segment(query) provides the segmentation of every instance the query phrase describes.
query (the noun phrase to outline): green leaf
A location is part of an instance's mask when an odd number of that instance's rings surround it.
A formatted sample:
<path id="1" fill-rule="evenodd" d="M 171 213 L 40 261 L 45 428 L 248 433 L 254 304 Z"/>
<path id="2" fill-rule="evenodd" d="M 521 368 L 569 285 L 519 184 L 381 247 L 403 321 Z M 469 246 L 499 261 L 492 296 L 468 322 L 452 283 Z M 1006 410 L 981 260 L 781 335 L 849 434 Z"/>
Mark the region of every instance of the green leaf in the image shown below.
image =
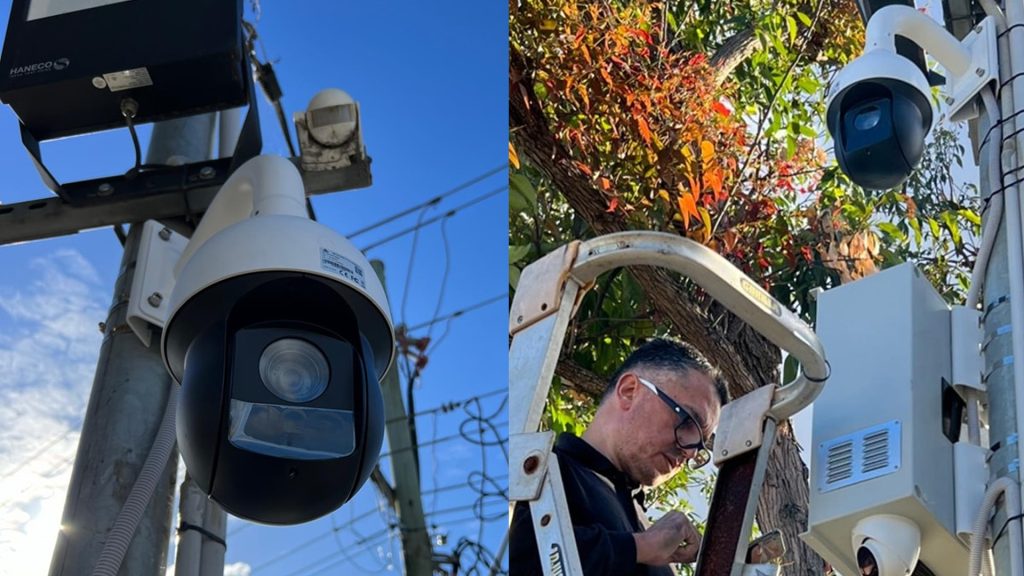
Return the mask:
<path id="1" fill-rule="evenodd" d="M 794 355 L 787 355 L 784 365 L 783 372 L 783 383 L 788 383 L 793 381 L 797 376 L 799 372 L 799 363 Z"/>
<path id="2" fill-rule="evenodd" d="M 790 44 L 795 43 L 796 38 L 798 29 L 796 19 L 791 16 L 786 16 L 786 22 L 789 34 Z"/>
<path id="3" fill-rule="evenodd" d="M 932 234 L 936 239 L 940 237 L 941 233 L 939 223 L 933 218 L 928 218 L 928 223 L 930 230 Z"/>
<path id="4" fill-rule="evenodd" d="M 510 176 L 510 210 L 517 212 L 535 212 L 536 200 L 536 192 L 529 180 L 522 174 L 515 173 Z"/>
<path id="5" fill-rule="evenodd" d="M 509 264 L 517 262 L 529 254 L 531 247 L 530 245 L 509 245 L 509 251 L 508 260 Z"/>
<path id="6" fill-rule="evenodd" d="M 512 289 L 516 289 L 521 273 L 518 267 L 510 264 L 509 267 L 509 284 Z"/>
<path id="7" fill-rule="evenodd" d="M 890 222 L 880 222 L 877 226 L 881 231 L 898 240 L 901 242 L 905 242 L 907 238 L 905 234 L 895 225 Z"/>
<path id="8" fill-rule="evenodd" d="M 810 94 L 818 94 L 821 90 L 821 82 L 816 78 L 809 75 L 802 75 L 797 79 L 796 84 L 801 91 Z"/>
<path id="9" fill-rule="evenodd" d="M 917 246 L 921 246 L 923 239 L 923 237 L 920 225 L 920 220 L 917 218 L 913 218 L 909 220 L 910 228 L 915 232 L 915 243 Z"/>
<path id="10" fill-rule="evenodd" d="M 941 214 L 944 223 L 949 231 L 953 241 L 956 246 L 961 246 L 961 235 L 959 227 L 953 212 L 947 211 Z"/>
<path id="11" fill-rule="evenodd" d="M 958 214 L 962 217 L 966 219 L 974 225 L 979 227 L 981 224 L 981 218 L 975 211 L 967 209 L 959 209 Z"/>
<path id="12" fill-rule="evenodd" d="M 809 27 L 812 23 L 812 19 L 808 15 L 801 12 L 797 11 L 796 16 L 800 21 L 803 25 Z"/>

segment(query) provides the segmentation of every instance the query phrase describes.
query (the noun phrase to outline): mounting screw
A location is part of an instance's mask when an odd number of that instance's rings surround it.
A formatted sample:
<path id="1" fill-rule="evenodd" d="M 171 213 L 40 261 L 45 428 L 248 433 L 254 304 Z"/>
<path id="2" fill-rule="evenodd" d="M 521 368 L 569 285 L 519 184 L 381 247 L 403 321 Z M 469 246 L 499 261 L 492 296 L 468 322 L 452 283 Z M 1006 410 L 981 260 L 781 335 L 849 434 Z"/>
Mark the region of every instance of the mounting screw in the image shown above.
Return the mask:
<path id="1" fill-rule="evenodd" d="M 979 67 L 975 71 L 976 74 L 980 77 L 985 75 L 985 71 L 984 69 Z"/>
<path id="2" fill-rule="evenodd" d="M 162 301 L 163 297 L 159 292 L 155 292 L 149 296 L 147 300 L 149 304 L 153 307 L 159 307 Z"/>
<path id="3" fill-rule="evenodd" d="M 748 440 L 745 443 L 746 447 L 750 447 L 752 445 L 752 441 Z"/>
<path id="4" fill-rule="evenodd" d="M 114 190 L 113 186 L 108 183 L 103 183 L 98 186 L 97 192 L 99 196 L 107 196 L 111 194 Z"/>
<path id="5" fill-rule="evenodd" d="M 206 180 L 210 179 L 214 177 L 217 171 L 211 166 L 206 166 L 200 169 L 199 174 L 200 178 Z"/>
<path id="6" fill-rule="evenodd" d="M 722 450 L 721 454 L 723 455 L 721 456 L 727 456 L 728 454 L 728 450 Z"/>
<path id="7" fill-rule="evenodd" d="M 525 318 L 521 315 L 517 317 L 517 323 L 522 323 L 524 319 Z"/>
<path id="8" fill-rule="evenodd" d="M 979 25 L 974 27 L 973 31 L 980 34 L 982 31 L 982 26 Z"/>
<path id="9" fill-rule="evenodd" d="M 946 96 L 944 99 L 944 100 L 947 105 L 952 105 L 954 102 L 954 98 L 950 96 Z"/>
<path id="10" fill-rule="evenodd" d="M 546 514 L 542 516 L 541 521 L 541 527 L 545 527 L 550 523 L 551 519 L 551 515 L 550 514 Z"/>
<path id="11" fill-rule="evenodd" d="M 160 230 L 158 234 L 160 239 L 166 241 L 170 240 L 171 234 L 171 229 L 165 227 Z"/>

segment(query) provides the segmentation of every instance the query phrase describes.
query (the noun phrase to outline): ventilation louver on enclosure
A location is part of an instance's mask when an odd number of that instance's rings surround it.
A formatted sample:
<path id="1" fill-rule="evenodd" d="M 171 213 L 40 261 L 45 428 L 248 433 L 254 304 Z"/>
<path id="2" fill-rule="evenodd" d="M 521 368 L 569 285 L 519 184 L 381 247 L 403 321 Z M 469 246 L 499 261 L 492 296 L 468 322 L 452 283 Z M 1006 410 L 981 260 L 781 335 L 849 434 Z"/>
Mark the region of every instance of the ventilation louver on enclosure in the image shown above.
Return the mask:
<path id="1" fill-rule="evenodd" d="M 884 424 L 867 428 L 830 440 L 819 445 L 822 466 L 818 481 L 819 492 L 826 492 L 892 473 L 900 467 L 900 424 L 897 419 Z"/>

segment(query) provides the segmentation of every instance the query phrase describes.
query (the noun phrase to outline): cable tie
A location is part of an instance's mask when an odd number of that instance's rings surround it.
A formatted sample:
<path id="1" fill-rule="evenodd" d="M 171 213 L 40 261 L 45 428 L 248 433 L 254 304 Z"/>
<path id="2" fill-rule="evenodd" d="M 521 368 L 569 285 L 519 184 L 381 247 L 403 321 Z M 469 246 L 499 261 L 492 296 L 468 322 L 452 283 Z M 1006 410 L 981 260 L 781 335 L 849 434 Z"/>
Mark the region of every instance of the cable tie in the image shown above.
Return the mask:
<path id="1" fill-rule="evenodd" d="M 182 520 L 177 530 L 179 534 L 189 530 L 193 530 L 198 532 L 207 538 L 223 546 L 226 551 L 227 545 L 225 539 L 217 535 L 203 527 L 198 525 L 192 524 Z"/>

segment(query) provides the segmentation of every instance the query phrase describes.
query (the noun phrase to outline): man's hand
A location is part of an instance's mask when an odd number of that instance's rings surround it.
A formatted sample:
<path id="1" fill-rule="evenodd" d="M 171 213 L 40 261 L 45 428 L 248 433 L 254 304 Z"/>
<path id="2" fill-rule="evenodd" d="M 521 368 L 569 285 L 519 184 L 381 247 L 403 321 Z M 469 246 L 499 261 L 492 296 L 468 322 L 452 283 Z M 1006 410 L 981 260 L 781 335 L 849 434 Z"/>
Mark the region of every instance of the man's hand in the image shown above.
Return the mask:
<path id="1" fill-rule="evenodd" d="M 669 511 L 644 532 L 634 534 L 637 551 L 637 562 L 649 565 L 666 565 L 672 563 L 691 563 L 696 560 L 701 542 L 701 536 L 684 513 L 677 511 Z"/>

